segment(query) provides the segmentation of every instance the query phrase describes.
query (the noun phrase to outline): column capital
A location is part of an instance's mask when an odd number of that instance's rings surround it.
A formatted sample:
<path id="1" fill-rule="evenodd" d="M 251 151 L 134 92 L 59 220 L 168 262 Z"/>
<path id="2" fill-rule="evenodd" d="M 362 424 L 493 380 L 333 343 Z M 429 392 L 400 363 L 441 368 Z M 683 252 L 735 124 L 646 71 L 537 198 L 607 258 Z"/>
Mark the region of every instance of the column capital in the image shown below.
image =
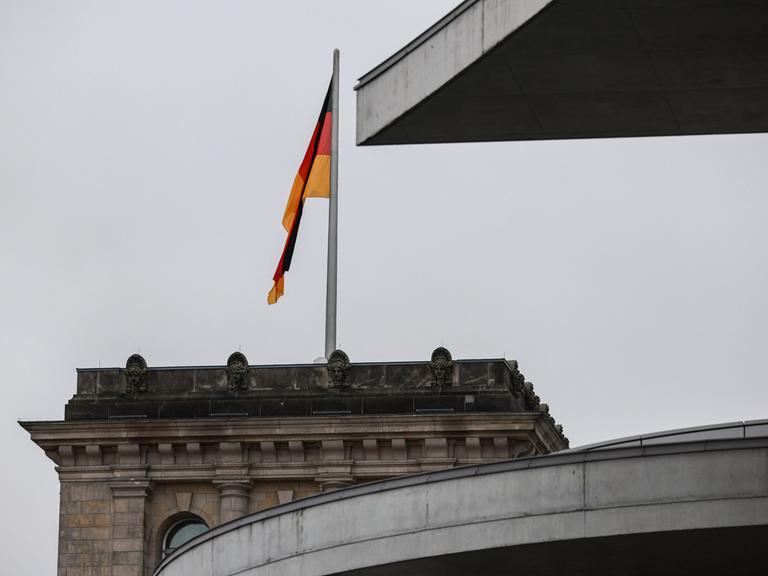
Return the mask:
<path id="1" fill-rule="evenodd" d="M 221 496 L 247 496 L 250 492 L 252 485 L 251 480 L 214 480 L 213 483 L 217 488 Z"/>
<path id="2" fill-rule="evenodd" d="M 243 516 L 248 513 L 250 495 L 252 482 L 250 480 L 238 479 L 230 479 L 226 480 L 216 480 L 212 483 L 218 488 L 220 497 L 220 517 L 222 522 L 227 522 Z"/>

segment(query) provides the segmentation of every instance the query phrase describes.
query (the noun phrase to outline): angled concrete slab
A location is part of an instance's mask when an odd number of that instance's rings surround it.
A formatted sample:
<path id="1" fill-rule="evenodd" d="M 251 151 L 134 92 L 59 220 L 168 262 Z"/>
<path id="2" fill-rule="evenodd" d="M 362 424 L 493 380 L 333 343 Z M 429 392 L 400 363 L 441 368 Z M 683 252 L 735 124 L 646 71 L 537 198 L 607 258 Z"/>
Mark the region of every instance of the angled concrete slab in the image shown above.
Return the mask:
<path id="1" fill-rule="evenodd" d="M 357 142 L 362 145 L 736 133 L 768 131 L 768 0 L 468 0 L 403 49 L 361 78 L 357 86 Z"/>

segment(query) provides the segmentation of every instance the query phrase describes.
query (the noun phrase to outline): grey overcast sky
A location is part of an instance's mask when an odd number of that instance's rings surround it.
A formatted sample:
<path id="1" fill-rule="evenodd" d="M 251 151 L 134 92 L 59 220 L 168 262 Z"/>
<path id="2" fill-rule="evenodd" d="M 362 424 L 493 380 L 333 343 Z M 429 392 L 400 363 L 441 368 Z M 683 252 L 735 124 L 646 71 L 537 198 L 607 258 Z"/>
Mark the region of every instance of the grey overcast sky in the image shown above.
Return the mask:
<path id="1" fill-rule="evenodd" d="M 342 49 L 339 341 L 353 361 L 424 359 L 442 342 L 459 358 L 514 357 L 574 444 L 668 428 L 767 417 L 768 246 L 768 135 L 363 148 L 354 147 L 354 81 L 450 10 L 458 0 L 386 1 L 0 0 L 0 349 L 2 353 L 1 431 L 4 463 L 0 483 L 5 519 L 0 525 L 0 572 L 17 576 L 55 573 L 58 481 L 52 465 L 16 423 L 17 419 L 62 419 L 64 402 L 75 392 L 75 367 L 119 366 L 138 349 L 152 366 L 221 364 L 239 346 L 253 364 L 307 362 L 322 354 L 327 202 L 313 199 L 308 205 L 284 299 L 268 308 L 265 299 L 284 239 L 280 216 L 329 80 L 332 48 Z"/>

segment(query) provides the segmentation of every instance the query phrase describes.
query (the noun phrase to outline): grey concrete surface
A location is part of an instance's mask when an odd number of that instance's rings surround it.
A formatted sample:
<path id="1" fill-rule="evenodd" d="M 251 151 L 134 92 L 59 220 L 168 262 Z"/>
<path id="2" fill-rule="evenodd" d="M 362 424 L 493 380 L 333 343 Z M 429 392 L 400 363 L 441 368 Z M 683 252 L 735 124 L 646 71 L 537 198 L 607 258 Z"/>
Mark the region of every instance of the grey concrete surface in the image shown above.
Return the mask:
<path id="1" fill-rule="evenodd" d="M 696 441 L 597 450 L 593 447 L 536 458 L 463 468 L 365 485 L 299 501 L 232 522 L 195 539 L 161 565 L 156 576 L 302 575 L 461 574 L 470 566 L 481 574 L 503 574 L 512 562 L 527 574 L 583 573 L 639 574 L 652 558 L 660 573 L 671 573 L 685 563 L 699 574 L 722 573 L 726 556 L 729 574 L 753 573 L 760 564 L 760 547 L 748 544 L 764 539 L 768 525 L 768 436 L 745 433 L 749 429 L 761 430 L 762 422 L 731 425 L 742 430 L 742 438 L 715 437 Z"/>
<path id="2" fill-rule="evenodd" d="M 768 2 L 763 0 L 469 0 L 358 81 L 357 91 L 357 144 L 391 144 L 765 132 L 768 127 Z"/>

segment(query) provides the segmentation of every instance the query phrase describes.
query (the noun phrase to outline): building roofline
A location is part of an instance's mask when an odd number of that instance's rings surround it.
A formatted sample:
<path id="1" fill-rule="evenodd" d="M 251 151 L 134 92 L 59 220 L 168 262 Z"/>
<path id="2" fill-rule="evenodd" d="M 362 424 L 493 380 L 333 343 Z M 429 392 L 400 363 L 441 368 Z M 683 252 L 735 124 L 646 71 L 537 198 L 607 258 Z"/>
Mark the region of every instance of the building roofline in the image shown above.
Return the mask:
<path id="1" fill-rule="evenodd" d="M 398 51 L 358 79 L 358 83 L 353 90 L 357 90 L 383 73 L 427 41 L 436 34 L 444 27 L 481 0 L 466 0 L 459 5 Z"/>
<path id="2" fill-rule="evenodd" d="M 135 431 L 134 437 L 180 428 L 208 430 L 212 424 L 218 425 L 229 432 L 242 430 L 250 433 L 257 427 L 264 428 L 275 425 L 275 421 L 296 422 L 296 426 L 305 427 L 312 423 L 322 424 L 353 425 L 357 422 L 377 419 L 393 422 L 397 420 L 408 421 L 418 418 L 424 421 L 453 421 L 463 423 L 468 413 L 431 413 L 415 414 L 411 413 L 387 414 L 315 415 L 298 417 L 282 416 L 245 417 L 241 416 L 185 418 L 140 419 L 131 420 L 119 419 L 65 420 L 17 420 L 18 424 L 28 432 L 36 432 L 81 429 L 103 433 L 108 430 L 126 430 L 130 428 Z M 535 421 L 542 416 L 543 412 L 489 412 L 483 411 L 470 413 L 473 419 L 485 422 L 498 420 L 507 423 L 512 418 L 523 421 Z M 335 429 L 334 434 L 344 433 Z"/>
<path id="3" fill-rule="evenodd" d="M 430 360 L 410 360 L 408 361 L 385 361 L 363 362 L 351 362 L 350 366 L 389 366 L 422 365 L 429 364 Z M 254 369 L 299 368 L 325 367 L 326 363 L 300 363 L 292 364 L 288 363 L 286 364 L 249 364 L 249 368 Z M 227 365 L 204 365 L 200 366 L 173 366 L 147 367 L 148 371 L 205 370 L 218 370 L 225 369 Z M 488 363 L 508 363 L 511 359 L 501 358 L 472 358 L 470 359 L 454 359 L 453 364 Z M 122 367 L 89 367 L 85 368 L 76 368 L 76 372 L 81 373 L 113 371 L 119 371 L 125 369 Z"/>
<path id="4" fill-rule="evenodd" d="M 684 441 L 694 435 L 698 437 L 695 441 L 741 439 L 759 436 L 759 433 L 753 435 L 751 429 L 765 427 L 764 434 L 768 436 L 768 419 L 760 420 L 741 421 L 675 429 L 625 437 L 573 448 L 559 452 L 561 454 L 566 452 L 573 453 L 588 452 L 598 450 L 640 447 L 646 447 L 651 445 L 668 444 Z"/>

